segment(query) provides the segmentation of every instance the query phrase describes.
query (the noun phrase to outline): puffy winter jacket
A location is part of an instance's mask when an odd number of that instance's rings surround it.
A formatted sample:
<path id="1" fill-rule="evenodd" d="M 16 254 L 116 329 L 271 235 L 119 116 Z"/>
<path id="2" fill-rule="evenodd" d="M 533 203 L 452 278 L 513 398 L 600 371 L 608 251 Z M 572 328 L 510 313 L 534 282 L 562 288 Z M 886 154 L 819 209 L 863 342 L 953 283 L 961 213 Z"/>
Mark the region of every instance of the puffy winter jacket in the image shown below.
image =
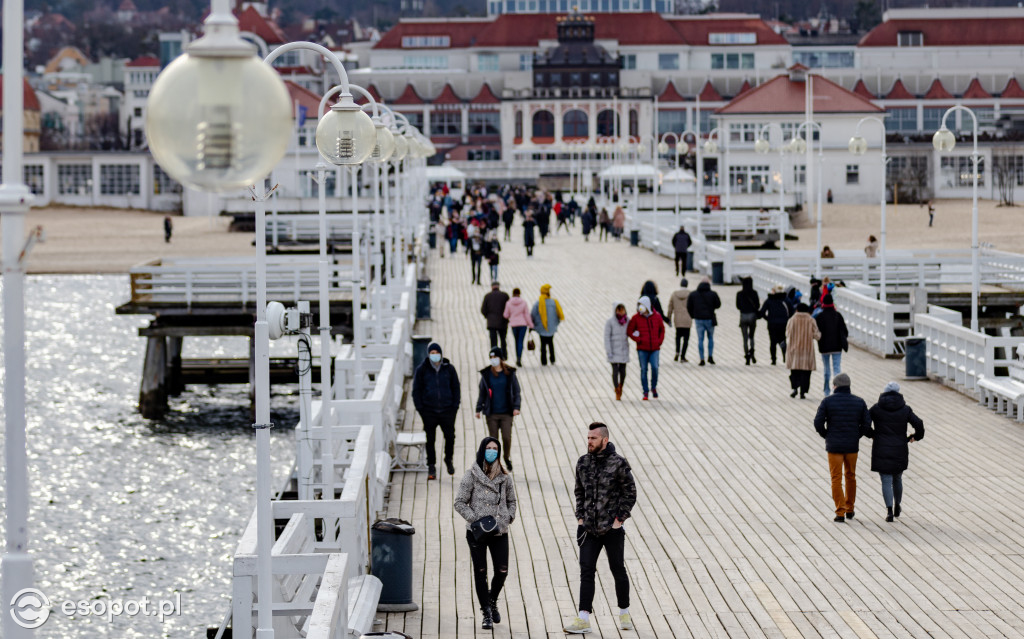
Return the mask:
<path id="1" fill-rule="evenodd" d="M 821 437 L 826 438 L 826 452 L 843 454 L 859 452 L 859 438 L 870 433 L 871 418 L 864 400 L 852 394 L 849 386 L 842 386 L 835 389 L 833 393 L 822 401 L 818 408 L 814 421 L 815 428 Z"/>
<path id="2" fill-rule="evenodd" d="M 486 319 L 486 328 L 502 331 L 508 326 L 508 322 L 504 315 L 506 305 L 509 300 L 509 295 L 500 290 L 493 290 L 484 297 L 481 308 L 481 313 Z"/>
<path id="3" fill-rule="evenodd" d="M 661 316 L 655 311 L 645 316 L 638 313 L 634 314 L 628 323 L 626 331 L 629 338 L 635 341 L 638 350 L 647 351 L 655 351 L 660 349 L 665 336 L 665 326 Z M 639 335 L 633 335 L 638 331 Z"/>
<path id="4" fill-rule="evenodd" d="M 533 322 L 530 313 L 529 304 L 522 297 L 513 297 L 509 299 L 504 308 L 503 315 L 508 321 L 508 325 L 512 327 L 517 327 L 526 326 L 533 329 Z"/>
<path id="5" fill-rule="evenodd" d="M 587 453 L 579 458 L 576 468 L 575 497 L 576 503 L 575 515 L 578 520 L 583 520 L 583 527 L 588 533 L 602 535 L 611 530 L 615 519 L 624 522 L 630 515 L 631 510 L 636 501 L 636 489 L 629 464 L 626 459 L 616 453 L 614 446 L 610 441 L 603 450 L 596 453 Z"/>
<path id="6" fill-rule="evenodd" d="M 613 308 L 613 315 L 606 322 L 604 332 L 604 341 L 607 359 L 608 363 L 628 363 L 629 359 L 629 342 L 627 330 L 627 323 L 620 323 L 617 316 L 614 313 L 614 309 L 620 305 L 625 306 L 624 302 L 617 302 Z"/>
<path id="7" fill-rule="evenodd" d="M 715 310 L 721 307 L 721 301 L 717 293 L 711 290 L 711 285 L 707 282 L 701 282 L 695 291 L 688 296 L 687 301 L 687 309 L 691 317 L 695 320 L 715 320 Z"/>
<path id="8" fill-rule="evenodd" d="M 443 358 L 438 369 L 435 370 L 429 359 L 425 359 L 417 368 L 414 374 L 412 392 L 415 409 L 420 413 L 427 412 L 438 413 L 457 410 L 460 403 L 460 384 L 456 370 L 447 358 Z"/>
<path id="9" fill-rule="evenodd" d="M 823 307 L 815 319 L 821 334 L 818 347 L 820 353 L 833 353 L 848 350 L 848 330 L 843 317 L 834 307 Z"/>
<path id="10" fill-rule="evenodd" d="M 880 395 L 878 402 L 869 409 L 872 427 L 867 436 L 873 438 L 871 466 L 872 471 L 884 474 L 899 474 L 907 469 L 909 458 L 907 427 L 912 426 L 914 430 L 913 436 L 916 441 L 922 439 L 925 435 L 923 422 L 906 403 L 900 392 L 887 392 Z"/>
<path id="11" fill-rule="evenodd" d="M 492 368 L 488 366 L 480 371 L 481 377 L 478 390 L 478 398 L 476 404 L 476 412 L 489 417 L 492 413 L 492 400 L 493 394 L 492 387 L 493 375 Z M 516 369 L 506 364 L 504 368 L 504 373 L 507 377 L 505 388 L 507 404 L 510 412 L 521 408 L 521 390 L 516 374 Z"/>
<path id="12" fill-rule="evenodd" d="M 789 308 L 785 301 L 785 293 L 774 293 L 768 295 L 765 301 L 759 311 L 759 317 L 765 319 L 769 325 L 786 325 L 790 315 Z"/>

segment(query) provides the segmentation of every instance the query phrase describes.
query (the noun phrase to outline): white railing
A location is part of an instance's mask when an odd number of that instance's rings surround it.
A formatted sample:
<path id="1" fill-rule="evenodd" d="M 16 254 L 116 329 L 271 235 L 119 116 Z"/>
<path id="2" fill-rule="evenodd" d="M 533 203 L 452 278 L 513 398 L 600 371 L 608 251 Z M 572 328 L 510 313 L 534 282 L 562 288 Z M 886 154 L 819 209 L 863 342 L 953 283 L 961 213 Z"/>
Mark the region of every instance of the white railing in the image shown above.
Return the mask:
<path id="1" fill-rule="evenodd" d="M 296 214 L 267 215 L 265 229 L 267 241 L 273 246 L 283 242 L 296 243 L 315 243 L 319 241 L 319 234 L 320 216 L 316 214 L 294 213 Z M 326 214 L 328 237 L 329 242 L 351 240 L 353 229 L 352 213 Z M 372 213 L 360 213 L 360 228 L 364 230 L 372 228 L 373 220 Z"/>

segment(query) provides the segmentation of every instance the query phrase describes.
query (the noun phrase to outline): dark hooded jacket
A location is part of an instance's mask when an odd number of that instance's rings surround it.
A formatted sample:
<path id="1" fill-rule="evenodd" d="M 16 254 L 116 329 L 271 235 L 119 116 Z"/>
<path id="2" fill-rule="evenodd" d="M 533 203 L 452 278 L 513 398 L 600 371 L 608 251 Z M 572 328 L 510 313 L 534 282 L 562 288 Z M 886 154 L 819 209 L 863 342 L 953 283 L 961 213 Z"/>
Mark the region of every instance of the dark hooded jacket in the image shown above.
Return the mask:
<path id="1" fill-rule="evenodd" d="M 867 406 L 863 399 L 852 394 L 849 386 L 840 386 L 835 389 L 833 393 L 824 399 L 819 406 L 814 421 L 815 430 L 826 440 L 826 449 L 828 453 L 846 454 L 859 452 L 859 439 L 870 432 L 870 417 Z"/>
<path id="2" fill-rule="evenodd" d="M 504 312 L 506 305 L 510 298 L 508 294 L 496 288 L 484 296 L 481 308 L 481 313 L 486 319 L 486 325 L 489 330 L 505 331 L 508 326 L 508 320 L 504 317 Z"/>
<path id="3" fill-rule="evenodd" d="M 580 457 L 577 464 L 575 489 L 576 507 L 575 513 L 578 520 L 583 520 L 583 527 L 588 533 L 602 535 L 611 530 L 615 519 L 623 522 L 630 516 L 630 512 L 636 501 L 636 489 L 629 464 L 625 458 L 617 454 L 613 443 L 609 442 L 603 450 L 595 453 L 588 453 Z"/>
<path id="4" fill-rule="evenodd" d="M 687 253 L 691 244 L 691 237 L 684 229 L 680 229 L 672 238 L 672 242 L 674 250 L 677 254 Z"/>
<path id="5" fill-rule="evenodd" d="M 924 426 L 922 421 L 906 403 L 903 396 L 898 392 L 885 392 L 880 395 L 878 402 L 868 410 L 873 425 L 866 435 L 873 438 L 871 467 L 872 471 L 884 474 L 899 474 L 907 469 L 909 458 L 907 427 L 912 426 L 914 430 L 913 436 L 916 441 L 924 437 Z"/>
<path id="6" fill-rule="evenodd" d="M 665 324 L 669 324 L 671 323 L 663 310 L 662 306 L 657 296 L 657 291 L 655 283 L 649 280 L 642 287 L 640 297 L 646 296 L 651 300 L 652 306 L 652 310 L 660 315 Z"/>
<path id="7" fill-rule="evenodd" d="M 749 314 L 758 313 L 760 305 L 760 300 L 758 294 L 753 287 L 753 280 L 749 277 L 743 277 L 741 280 L 742 289 L 736 293 L 736 307 L 741 314 Z"/>
<path id="8" fill-rule="evenodd" d="M 695 291 L 688 296 L 687 301 L 687 309 L 691 317 L 695 320 L 712 320 L 716 319 L 715 310 L 721 307 L 721 301 L 717 293 L 711 290 L 711 285 L 707 282 L 701 282 Z"/>
<path id="9" fill-rule="evenodd" d="M 819 353 L 834 353 L 848 350 L 848 330 L 842 315 L 835 309 L 834 305 L 824 305 L 815 319 L 822 336 L 818 343 Z"/>
<path id="10" fill-rule="evenodd" d="M 492 413 L 492 404 L 493 392 L 492 385 L 495 376 L 492 367 L 489 366 L 480 370 L 481 378 L 479 384 L 479 392 L 475 411 L 489 417 Z M 521 409 L 521 389 L 516 374 L 516 368 L 503 364 L 501 374 L 506 375 L 505 391 L 506 395 L 506 403 L 510 415 L 512 411 Z"/>
<path id="11" fill-rule="evenodd" d="M 785 326 L 788 322 L 790 315 L 789 306 L 786 304 L 784 292 L 769 294 L 760 309 L 759 313 L 759 317 L 765 319 L 769 326 Z"/>
<path id="12" fill-rule="evenodd" d="M 435 369 L 428 356 L 417 368 L 413 377 L 412 395 L 415 408 L 419 413 L 441 413 L 458 410 L 461 396 L 460 384 L 456 370 L 449 360 L 442 357 L 439 367 Z M 431 343 L 428 347 L 428 353 L 432 350 L 436 350 L 444 355 L 438 343 Z"/>

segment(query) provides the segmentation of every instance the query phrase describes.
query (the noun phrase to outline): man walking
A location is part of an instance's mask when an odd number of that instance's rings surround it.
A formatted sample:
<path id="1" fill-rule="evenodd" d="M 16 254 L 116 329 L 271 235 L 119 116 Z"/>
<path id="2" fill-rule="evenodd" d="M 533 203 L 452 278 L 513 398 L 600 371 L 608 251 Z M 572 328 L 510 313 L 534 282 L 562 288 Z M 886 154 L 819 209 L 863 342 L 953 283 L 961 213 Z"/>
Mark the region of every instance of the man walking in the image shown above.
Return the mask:
<path id="1" fill-rule="evenodd" d="M 436 430 L 439 426 L 445 439 L 444 452 L 444 460 L 449 476 L 454 474 L 453 458 L 455 439 L 455 422 L 461 398 L 459 380 L 455 367 L 443 356 L 440 344 L 432 343 L 428 347 L 428 357 L 417 368 L 414 374 L 412 389 L 412 395 L 415 409 L 422 419 L 427 439 L 426 449 L 428 468 L 428 480 L 436 479 L 436 454 L 435 450 Z"/>
<path id="2" fill-rule="evenodd" d="M 165 239 L 165 243 L 169 243 L 171 239 L 172 235 L 173 227 L 171 218 L 169 216 L 165 216 L 163 223 Z"/>
<path id="3" fill-rule="evenodd" d="M 577 543 L 580 548 L 581 581 L 578 617 L 563 628 L 566 633 L 582 634 L 591 632 L 590 616 L 593 611 L 596 566 L 602 547 L 606 550 L 611 571 L 614 578 L 619 617 L 619 627 L 625 631 L 633 628 L 629 611 L 629 582 L 624 562 L 625 533 L 623 525 L 636 501 L 636 489 L 629 464 L 626 459 L 616 453 L 614 445 L 609 441 L 609 429 L 604 423 L 595 422 L 590 425 L 587 437 L 588 452 L 577 461 L 575 489 L 577 527 Z"/>
<path id="4" fill-rule="evenodd" d="M 490 338 L 490 345 L 492 349 L 500 345 L 503 360 L 507 358 L 507 330 L 509 322 L 504 313 L 506 305 L 510 298 L 508 294 L 500 290 L 500 285 L 498 281 L 491 281 L 491 291 L 483 299 L 481 310 L 482 315 L 486 318 L 486 323 Z"/>
<path id="5" fill-rule="evenodd" d="M 852 394 L 850 389 L 851 381 L 847 373 L 841 373 L 833 378 L 834 392 L 823 400 L 819 406 L 814 421 L 815 430 L 826 440 L 826 449 L 830 468 L 832 492 L 835 508 L 835 523 L 843 522 L 847 519 L 853 519 L 855 513 L 856 479 L 855 475 L 860 437 L 870 432 L 871 421 L 867 405 L 863 399 Z M 846 483 L 844 492 L 843 480 L 844 474 Z"/>
<path id="6" fill-rule="evenodd" d="M 721 301 L 716 292 L 712 291 L 709 277 L 704 277 L 696 290 L 687 297 L 687 310 L 696 325 L 697 332 L 698 350 L 700 358 L 699 366 L 705 366 L 704 352 L 704 335 L 707 335 L 708 358 L 707 363 L 714 365 L 713 353 L 714 341 L 714 328 L 717 323 L 715 310 L 721 307 Z"/>
<path id="7" fill-rule="evenodd" d="M 672 241 L 675 253 L 676 276 L 685 275 L 687 268 L 687 253 L 691 243 L 691 237 L 686 231 L 684 226 L 681 226 L 678 232 L 673 236 Z"/>
<path id="8" fill-rule="evenodd" d="M 649 389 L 655 399 L 658 398 L 657 386 L 658 378 L 660 348 L 665 336 L 665 325 L 660 313 L 653 312 L 650 297 L 644 296 L 639 299 L 637 311 L 630 320 L 627 326 L 626 332 L 629 337 L 636 342 L 640 369 L 640 375 L 644 401 L 648 400 Z M 650 389 L 648 385 L 648 363 L 651 369 Z"/>

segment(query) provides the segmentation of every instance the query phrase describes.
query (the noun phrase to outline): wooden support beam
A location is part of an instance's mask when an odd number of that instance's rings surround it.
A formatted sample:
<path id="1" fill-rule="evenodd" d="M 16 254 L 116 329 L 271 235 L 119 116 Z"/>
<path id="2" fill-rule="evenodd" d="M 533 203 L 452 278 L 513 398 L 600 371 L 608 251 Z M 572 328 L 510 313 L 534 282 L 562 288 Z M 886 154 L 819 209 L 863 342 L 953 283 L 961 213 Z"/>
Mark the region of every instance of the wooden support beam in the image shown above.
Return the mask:
<path id="1" fill-rule="evenodd" d="M 167 360 L 167 389 L 168 395 L 177 397 L 184 391 L 184 383 L 182 375 L 182 360 L 181 356 L 183 341 L 183 337 L 167 337 L 167 344 L 168 351 Z"/>
<path id="2" fill-rule="evenodd" d="M 143 372 L 140 386 L 139 409 L 143 417 L 147 419 L 156 419 L 163 415 L 168 406 L 167 401 L 166 375 L 167 361 L 167 349 L 165 337 L 149 337 L 147 343 Z"/>

